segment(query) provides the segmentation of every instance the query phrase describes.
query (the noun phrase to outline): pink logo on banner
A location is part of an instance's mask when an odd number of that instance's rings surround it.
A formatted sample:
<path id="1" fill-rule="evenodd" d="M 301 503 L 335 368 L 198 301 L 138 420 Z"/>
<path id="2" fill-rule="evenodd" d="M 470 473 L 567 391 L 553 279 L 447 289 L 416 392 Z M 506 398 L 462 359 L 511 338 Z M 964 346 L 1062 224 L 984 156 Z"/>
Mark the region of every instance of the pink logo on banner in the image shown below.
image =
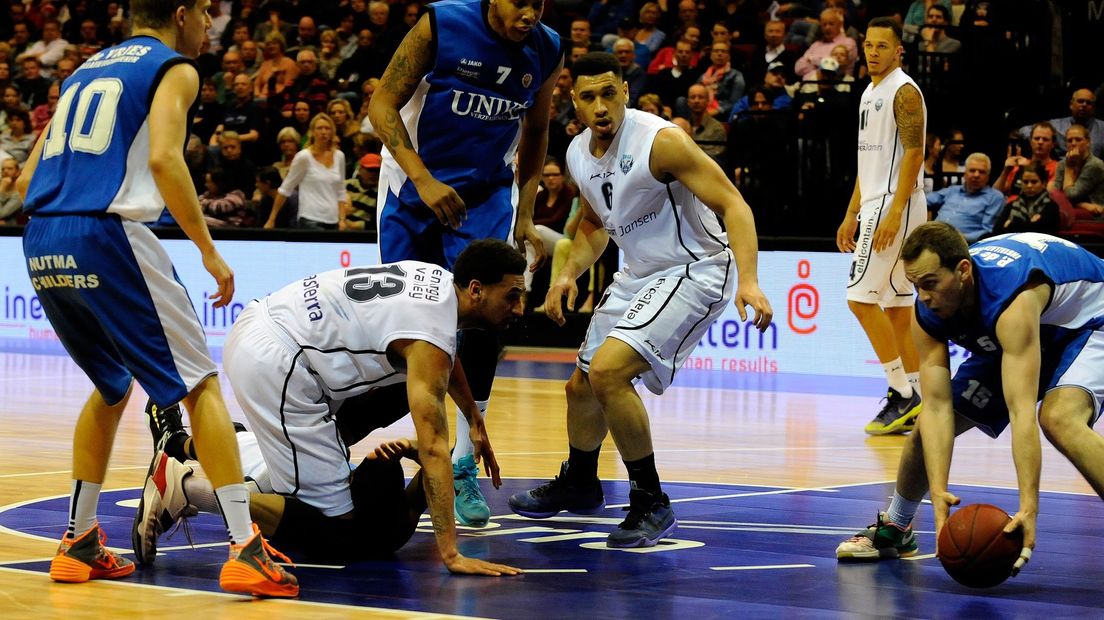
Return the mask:
<path id="1" fill-rule="evenodd" d="M 819 310 L 819 293 L 815 287 L 805 281 L 792 286 L 788 294 L 787 321 L 792 331 L 799 334 L 809 334 L 814 332 L 818 326 L 813 321 Z M 797 267 L 798 277 L 803 280 L 808 278 L 811 274 L 811 263 L 807 260 L 799 260 Z"/>

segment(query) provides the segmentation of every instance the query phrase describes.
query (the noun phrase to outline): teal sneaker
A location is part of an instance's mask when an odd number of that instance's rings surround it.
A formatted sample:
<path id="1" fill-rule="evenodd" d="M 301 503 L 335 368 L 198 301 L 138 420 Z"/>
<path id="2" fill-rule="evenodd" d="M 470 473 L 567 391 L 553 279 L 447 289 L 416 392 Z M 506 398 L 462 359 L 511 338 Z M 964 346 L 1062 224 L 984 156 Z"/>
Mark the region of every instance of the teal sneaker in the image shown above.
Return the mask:
<path id="1" fill-rule="evenodd" d="M 455 498 L 455 513 L 457 521 L 462 525 L 473 527 L 483 527 L 488 523 L 490 515 L 489 507 L 478 482 L 479 471 L 472 455 L 466 455 L 453 465 Z"/>
<path id="2" fill-rule="evenodd" d="M 880 512 L 875 523 L 838 545 L 836 552 L 838 561 L 875 561 L 908 557 L 915 555 L 918 549 L 917 539 L 910 525 L 904 528 L 888 521 L 885 512 Z"/>

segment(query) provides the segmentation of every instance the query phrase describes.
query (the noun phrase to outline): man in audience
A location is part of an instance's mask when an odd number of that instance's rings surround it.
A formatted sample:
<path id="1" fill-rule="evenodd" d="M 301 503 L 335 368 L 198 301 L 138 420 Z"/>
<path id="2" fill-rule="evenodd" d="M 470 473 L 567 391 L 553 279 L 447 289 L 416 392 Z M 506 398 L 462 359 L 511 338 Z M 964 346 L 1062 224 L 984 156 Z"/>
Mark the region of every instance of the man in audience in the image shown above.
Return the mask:
<path id="1" fill-rule="evenodd" d="M 795 71 L 799 76 L 803 76 L 819 67 L 821 59 L 831 54 L 831 50 L 837 45 L 847 46 L 849 62 L 843 71 L 849 74 L 853 72 L 855 61 L 857 57 L 857 44 L 843 32 L 843 13 L 837 9 L 826 9 L 821 13 L 819 22 L 821 38 L 812 44 L 798 60 L 795 65 Z"/>
<path id="2" fill-rule="evenodd" d="M 1087 128 L 1092 147 L 1093 154 L 1097 157 L 1104 157 L 1104 121 L 1095 117 L 1095 94 L 1087 88 L 1081 88 L 1073 91 L 1069 106 L 1071 116 L 1052 119 L 1048 122 L 1055 128 L 1057 143 L 1055 153 L 1058 158 L 1066 153 L 1066 133 L 1071 125 L 1078 124 Z M 1030 139 L 1033 125 L 1026 125 L 1018 131 L 1024 140 Z"/>
<path id="3" fill-rule="evenodd" d="M 706 87 L 700 84 L 693 84 L 687 92 L 687 105 L 690 111 L 690 116 L 691 136 L 701 147 L 704 152 L 715 160 L 719 162 L 725 151 L 726 134 L 723 125 L 708 113 L 709 94 Z"/>
<path id="4" fill-rule="evenodd" d="M 988 186 L 991 168 L 990 158 L 982 153 L 971 153 L 966 160 L 966 170 L 962 185 L 953 185 L 925 195 L 930 211 L 937 211 L 936 220 L 951 224 L 971 243 L 991 234 L 1005 203 L 1003 194 Z"/>

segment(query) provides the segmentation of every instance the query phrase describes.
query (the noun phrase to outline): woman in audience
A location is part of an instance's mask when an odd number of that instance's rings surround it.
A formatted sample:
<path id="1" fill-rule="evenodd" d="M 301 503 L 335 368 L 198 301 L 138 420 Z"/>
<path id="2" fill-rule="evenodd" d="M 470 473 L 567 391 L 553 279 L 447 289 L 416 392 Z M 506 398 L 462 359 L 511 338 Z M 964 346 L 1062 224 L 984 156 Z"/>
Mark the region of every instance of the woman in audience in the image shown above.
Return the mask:
<path id="1" fill-rule="evenodd" d="M 301 134 L 292 127 L 286 127 L 281 129 L 277 136 L 277 143 L 281 159 L 271 165 L 279 172 L 281 178 L 285 178 L 295 155 L 299 152 L 302 141 Z"/>
<path id="2" fill-rule="evenodd" d="M 1083 125 L 1073 124 L 1066 130 L 1066 144 L 1067 150 L 1065 158 L 1058 164 L 1054 180 L 1050 183 L 1049 188 L 1063 191 L 1074 206 L 1089 212 L 1098 220 L 1104 219 L 1104 161 L 1092 154 L 1090 134 Z"/>
<path id="3" fill-rule="evenodd" d="M 205 186 L 207 190 L 198 197 L 207 225 L 213 227 L 240 227 L 253 225 L 252 214 L 247 204 L 245 194 L 239 189 L 228 190 L 230 183 L 225 171 L 216 166 L 207 173 Z"/>
<path id="4" fill-rule="evenodd" d="M 24 109 L 8 110 L 8 128 L 0 136 L 0 150 L 5 151 L 18 162 L 21 167 L 25 163 L 34 144 L 35 135 L 29 131 L 31 126 L 29 113 Z"/>
<path id="5" fill-rule="evenodd" d="M 337 98 L 330 101 L 327 107 L 327 112 L 334 122 L 339 147 L 345 155 L 346 163 L 350 166 L 345 172 L 345 177 L 349 178 L 352 174 L 355 163 L 359 160 L 354 155 L 354 139 L 360 132 L 360 124 L 354 117 L 351 105 L 346 99 Z"/>
<path id="6" fill-rule="evenodd" d="M 336 129 L 333 121 L 327 114 L 318 114 L 311 121 L 306 147 L 295 155 L 289 171 L 278 191 L 272 210 L 263 227 L 273 228 L 279 213 L 288 198 L 295 190 L 299 189 L 298 212 L 298 227 L 311 229 L 332 230 L 343 228 L 343 206 L 348 202 L 344 182 L 345 158 L 335 142 Z"/>

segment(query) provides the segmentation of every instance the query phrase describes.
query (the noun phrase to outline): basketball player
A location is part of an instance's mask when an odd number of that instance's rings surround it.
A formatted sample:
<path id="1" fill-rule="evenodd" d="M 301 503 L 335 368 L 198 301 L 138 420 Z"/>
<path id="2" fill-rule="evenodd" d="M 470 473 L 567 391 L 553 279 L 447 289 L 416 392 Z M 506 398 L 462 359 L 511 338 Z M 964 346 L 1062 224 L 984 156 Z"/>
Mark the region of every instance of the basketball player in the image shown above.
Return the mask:
<path id="1" fill-rule="evenodd" d="M 527 240 L 537 254 L 533 269 L 545 260 L 543 245 L 531 219 L 546 152 L 548 121 L 553 90 L 563 64 L 559 35 L 540 22 L 545 0 L 449 0 L 432 4 L 401 43 L 384 74 L 369 109 L 370 120 L 386 146 L 379 184 L 379 234 L 381 261 L 422 260 L 451 269 L 460 251 L 474 238 L 514 239 L 520 249 Z M 465 525 L 484 526 L 491 515 L 476 479 L 472 445 L 466 440 L 466 417 L 457 413 L 457 444 L 453 453 L 457 518 Z M 496 334 L 470 329 L 459 340 L 459 356 L 480 409 L 485 413 L 500 350 Z M 518 158 L 517 187 L 513 167 L 515 152 Z"/>
<path id="2" fill-rule="evenodd" d="M 473 400 L 460 367 L 453 368 L 457 329 L 473 328 L 498 329 L 520 314 L 525 258 L 504 241 L 489 239 L 472 242 L 456 259 L 455 276 L 435 265 L 414 261 L 338 270 L 308 276 L 244 308 L 227 338 L 222 362 L 266 463 L 274 495 L 260 496 L 270 510 L 303 515 L 302 503 L 322 514 L 288 526 L 296 530 L 319 525 L 347 531 L 357 520 L 350 483 L 349 449 L 334 417 L 345 401 L 367 392 L 405 382 L 433 524 L 442 561 L 451 572 L 488 575 L 517 574 L 517 569 L 463 556 L 457 550 L 444 398 L 447 391 L 468 416 L 471 438 L 498 484 L 497 468 L 478 407 Z M 135 554 L 151 557 L 164 524 L 159 522 L 162 508 L 155 505 L 138 517 Z M 165 478 L 160 470 L 151 472 L 147 487 Z M 165 466 L 170 459 L 160 450 L 154 461 Z M 366 406 L 363 416 L 387 415 Z M 371 536 L 372 532 L 354 531 L 349 536 Z M 172 504 L 171 493 L 162 493 L 166 505 Z"/>
<path id="3" fill-rule="evenodd" d="M 947 488 L 954 436 L 974 426 L 993 438 L 1011 424 L 1013 454 L 1020 493 L 1019 509 L 1004 531 L 1023 530 L 1024 550 L 1016 565 L 1017 571 L 1027 562 L 1035 545 L 1041 454 L 1038 428 L 1074 464 L 1098 494 L 1104 497 L 1104 439 L 1092 429 L 1104 403 L 1104 262 L 1070 241 L 1033 232 L 992 237 L 968 247 L 962 235 L 947 223 L 933 222 L 920 226 L 905 243 L 902 254 L 907 276 L 920 289 L 912 329 L 921 356 L 921 380 L 927 402 L 918 432 L 908 439 L 899 464 L 897 489 L 907 489 L 908 504 L 896 514 L 881 513 L 876 524 L 840 546 L 839 558 L 874 560 L 915 553 L 916 545 L 910 524 L 922 497 L 930 486 L 937 535 L 957 499 Z M 948 340 L 972 352 L 951 379 Z"/>
<path id="4" fill-rule="evenodd" d="M 251 487 L 250 508 L 262 532 L 287 552 L 302 554 L 310 561 L 346 563 L 387 556 L 408 542 L 427 507 L 423 475 L 420 469 L 407 485 L 400 460 L 404 457 L 418 463 L 417 440 L 403 439 L 382 443 L 352 471 L 349 485 L 354 508 L 353 519 L 333 519 L 326 517 L 316 508 L 293 497 L 275 496 L 256 435 L 240 427 L 236 435 L 247 484 Z M 162 479 L 168 491 L 161 515 L 149 514 L 160 522 L 154 531 L 167 531 L 178 520 L 191 516 L 194 510 L 209 512 L 216 510 L 210 483 L 194 459 L 194 443 L 183 427 L 179 407 L 173 406 L 149 416 L 155 444 L 170 458 L 164 460 Z M 400 383 L 376 389 L 343 401 L 335 414 L 337 429 L 345 446 L 352 446 L 373 430 L 387 426 L 409 413 L 406 384 Z M 175 447 L 163 439 L 167 435 L 179 439 Z"/>
<path id="5" fill-rule="evenodd" d="M 189 109 L 198 93 L 198 73 L 189 59 L 197 56 L 210 24 L 208 0 L 135 0 L 130 3 L 134 28 L 133 38 L 93 55 L 66 82 L 52 121 L 39 137 L 18 184 L 31 218 L 23 236 L 30 277 L 52 326 L 71 356 L 96 386 L 81 413 L 74 436 L 73 481 L 69 526 L 50 568 L 52 580 L 74 582 L 125 576 L 134 571 L 134 564 L 108 550 L 97 523 L 96 506 L 120 419 L 136 378 L 155 403 L 166 406 L 182 400 L 190 411 L 204 462 L 226 521 L 231 543 L 229 560 L 220 571 L 220 586 L 227 591 L 288 598 L 299 594 L 297 580 L 269 559 L 268 547 L 250 521 L 236 443 L 200 323 L 165 251 L 144 223 L 156 221 L 165 205 L 201 253 L 204 266 L 217 282 L 216 307 L 229 305 L 234 291 L 233 274 L 213 245 L 183 158 Z"/>
<path id="6" fill-rule="evenodd" d="M 628 517 L 606 538 L 609 547 L 647 547 L 674 532 L 677 522 L 656 470 L 647 412 L 632 384 L 638 376 L 655 395 L 663 393 L 700 338 L 734 296 L 742 320 L 747 318 L 745 304 L 755 309 L 754 326 L 764 331 L 772 320 L 771 306 L 757 283 L 757 241 L 751 209 L 721 170 L 680 128 L 653 115 L 626 108 L 629 90 L 615 56 L 607 53 L 588 53 L 575 62 L 573 99 L 578 117 L 588 128 L 571 142 L 567 155 L 568 168 L 579 183 L 583 216 L 568 257 L 544 304 L 550 318 L 563 325 L 563 296 L 572 308 L 578 291 L 574 280 L 594 263 L 612 237 L 624 254 L 624 267 L 595 310 L 567 387 L 569 455 L 555 480 L 509 498 L 512 511 L 533 518 L 551 517 L 562 510 L 589 515 L 605 506 L 597 471 L 599 449 L 610 431 L 627 468 L 631 486 Z"/>
<path id="7" fill-rule="evenodd" d="M 905 277 L 898 259 L 901 245 L 908 233 L 928 218 L 923 190 L 923 160 L 926 108 L 918 86 L 901 70 L 901 27 L 894 18 L 876 18 L 870 21 L 864 46 L 871 82 L 862 95 L 859 114 L 858 167 L 855 189 L 836 238 L 840 252 L 854 252 L 847 292 L 848 306 L 859 321 L 885 371 L 889 386 L 884 406 L 864 430 L 873 435 L 907 432 L 913 428 L 922 403 L 918 388 L 918 358 L 909 333 L 910 309 L 914 300 L 914 289 Z"/>

